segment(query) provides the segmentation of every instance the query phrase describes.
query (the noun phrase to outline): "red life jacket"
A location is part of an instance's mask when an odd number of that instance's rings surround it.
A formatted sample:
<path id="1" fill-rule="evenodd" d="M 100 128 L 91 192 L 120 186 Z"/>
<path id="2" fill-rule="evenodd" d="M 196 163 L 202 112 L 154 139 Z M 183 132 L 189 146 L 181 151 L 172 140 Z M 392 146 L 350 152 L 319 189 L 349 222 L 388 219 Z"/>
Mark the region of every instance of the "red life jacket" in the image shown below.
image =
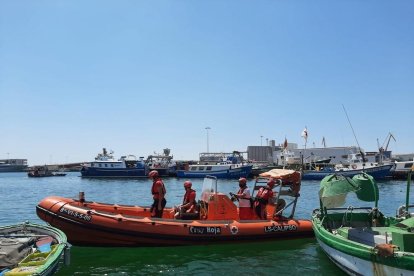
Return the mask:
<path id="1" fill-rule="evenodd" d="M 165 185 L 161 179 L 154 179 L 153 184 L 151 189 L 151 193 L 152 193 L 154 199 L 159 199 L 159 193 L 157 188 L 159 184 L 160 186 L 161 184 L 163 195 L 167 194 L 166 193 Z"/>
<path id="2" fill-rule="evenodd" d="M 258 192 L 256 196 L 256 199 L 262 204 L 267 204 L 270 197 L 271 198 L 272 198 L 274 194 L 272 190 L 268 187 L 261 187 Z"/>
<path id="3" fill-rule="evenodd" d="M 189 203 L 191 199 L 190 197 L 193 197 L 190 195 L 193 195 L 194 199 L 193 198 L 191 206 L 186 210 L 189 212 L 190 212 L 194 211 L 195 207 L 195 203 L 196 194 L 195 190 L 191 189 L 187 191 L 186 192 L 183 198 L 183 205 Z"/>

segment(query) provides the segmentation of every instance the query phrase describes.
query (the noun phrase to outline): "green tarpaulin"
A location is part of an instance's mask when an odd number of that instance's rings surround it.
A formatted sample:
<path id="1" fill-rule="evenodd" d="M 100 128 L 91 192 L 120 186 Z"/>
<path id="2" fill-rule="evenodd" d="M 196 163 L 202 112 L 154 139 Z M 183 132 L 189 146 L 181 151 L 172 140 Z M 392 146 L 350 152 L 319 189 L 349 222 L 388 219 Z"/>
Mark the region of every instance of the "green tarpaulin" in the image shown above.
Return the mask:
<path id="1" fill-rule="evenodd" d="M 371 176 L 365 174 L 357 175 L 352 178 L 346 177 L 339 175 L 334 174 L 326 177 L 322 180 L 320 185 L 319 196 L 322 203 L 324 207 L 331 208 L 340 207 L 345 203 L 346 197 L 349 192 L 355 192 L 360 200 L 367 201 L 378 201 L 378 188 L 375 182 Z"/>

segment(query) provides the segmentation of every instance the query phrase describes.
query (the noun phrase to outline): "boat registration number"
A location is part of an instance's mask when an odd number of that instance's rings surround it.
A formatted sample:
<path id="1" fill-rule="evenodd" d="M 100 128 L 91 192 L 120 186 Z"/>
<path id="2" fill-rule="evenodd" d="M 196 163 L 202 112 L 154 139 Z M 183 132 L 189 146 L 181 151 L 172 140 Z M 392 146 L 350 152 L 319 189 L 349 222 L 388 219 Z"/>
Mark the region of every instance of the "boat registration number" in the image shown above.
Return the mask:
<path id="1" fill-rule="evenodd" d="M 296 225 L 291 225 L 287 224 L 289 225 L 280 225 L 266 226 L 264 227 L 264 231 L 265 233 L 274 232 L 294 231 L 298 230 Z"/>
<path id="2" fill-rule="evenodd" d="M 85 221 L 90 222 L 92 219 L 92 217 L 88 215 L 83 214 L 69 209 L 62 207 L 60 210 L 61 213 L 66 214 L 73 217 L 84 220 Z"/>
<path id="3" fill-rule="evenodd" d="M 206 227 L 193 226 L 189 227 L 189 234 L 200 235 L 220 235 L 221 233 L 221 227 Z"/>

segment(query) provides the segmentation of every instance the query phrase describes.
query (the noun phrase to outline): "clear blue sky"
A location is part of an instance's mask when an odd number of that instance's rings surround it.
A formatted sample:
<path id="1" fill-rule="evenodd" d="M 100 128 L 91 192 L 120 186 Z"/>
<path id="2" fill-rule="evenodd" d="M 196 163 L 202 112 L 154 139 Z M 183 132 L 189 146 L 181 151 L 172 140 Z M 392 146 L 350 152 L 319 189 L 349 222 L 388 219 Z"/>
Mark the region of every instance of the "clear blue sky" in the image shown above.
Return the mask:
<path id="1" fill-rule="evenodd" d="M 54 162 L 90 161 L 104 147 L 114 150 L 117 157 L 126 154 L 145 156 L 168 146 L 176 159 L 196 159 L 207 147 L 205 127 L 210 126 L 210 152 L 245 150 L 250 145 L 260 145 L 262 136 L 281 144 L 286 136 L 289 141 L 303 146 L 302 131 L 306 125 L 309 132 L 308 146 L 320 146 L 324 136 L 328 146 L 350 146 L 356 143 L 342 107 L 346 108 L 361 147 L 370 151 L 377 150 L 377 137 L 382 145 L 388 132 L 392 132 L 398 142 L 391 141 L 389 148 L 395 153 L 414 153 L 413 101 L 414 96 L 414 1 L 352 1 L 242 1 L 187 1 L 0 1 L 0 158 L 28 158 L 30 165 Z"/>

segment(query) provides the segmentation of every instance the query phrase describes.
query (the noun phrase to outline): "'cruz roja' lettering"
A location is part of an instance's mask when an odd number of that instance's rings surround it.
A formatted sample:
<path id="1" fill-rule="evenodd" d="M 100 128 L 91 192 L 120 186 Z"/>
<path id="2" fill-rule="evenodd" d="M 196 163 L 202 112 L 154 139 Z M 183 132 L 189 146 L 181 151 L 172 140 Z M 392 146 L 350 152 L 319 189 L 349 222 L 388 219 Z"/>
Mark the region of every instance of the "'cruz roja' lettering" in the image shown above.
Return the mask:
<path id="1" fill-rule="evenodd" d="M 190 234 L 201 235 L 220 235 L 221 233 L 221 227 L 204 227 L 192 226 L 190 227 L 189 228 L 189 232 Z"/>
<path id="2" fill-rule="evenodd" d="M 289 225 L 280 225 L 266 226 L 265 225 L 264 230 L 266 233 L 271 232 L 278 232 L 291 231 L 295 231 L 297 230 L 297 226 L 296 225 L 292 225 L 288 224 Z"/>

